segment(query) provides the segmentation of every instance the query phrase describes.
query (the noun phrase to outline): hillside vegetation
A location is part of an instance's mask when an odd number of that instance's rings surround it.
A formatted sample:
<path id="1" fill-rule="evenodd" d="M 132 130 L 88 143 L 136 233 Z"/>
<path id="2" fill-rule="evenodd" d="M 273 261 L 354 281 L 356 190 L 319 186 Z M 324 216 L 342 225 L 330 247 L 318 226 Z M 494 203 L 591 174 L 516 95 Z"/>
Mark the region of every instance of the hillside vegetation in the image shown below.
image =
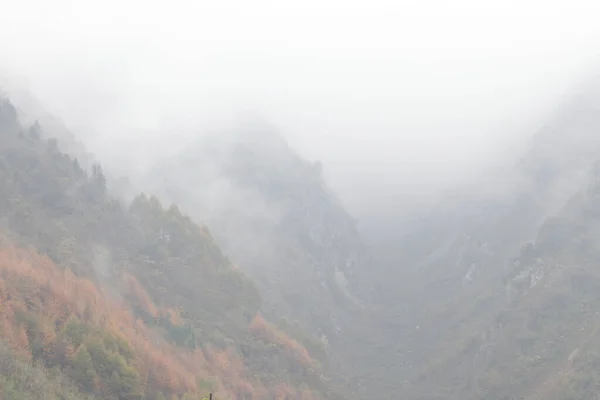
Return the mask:
<path id="1" fill-rule="evenodd" d="M 49 380 L 58 373 L 69 378 L 82 392 L 107 398 L 128 399 L 199 398 L 211 391 L 220 399 L 333 399 L 341 397 L 324 374 L 321 362 L 301 344 L 261 317 L 261 297 L 252 282 L 228 260 L 213 240 L 209 231 L 180 212 L 177 206 L 164 207 L 156 198 L 141 194 L 126 206 L 108 193 L 103 168 L 95 163 L 89 172 L 81 168 L 78 162 L 60 151 L 56 141 L 44 137 L 43 127 L 36 124 L 30 127 L 22 127 L 15 109 L 7 100 L 0 104 L 0 228 L 2 235 L 0 250 L 0 336 L 22 362 L 43 365 Z"/>
<path id="2" fill-rule="evenodd" d="M 95 396 L 87 394 L 83 394 L 64 374 L 56 371 L 51 371 L 38 364 L 36 365 L 19 360 L 11 350 L 4 344 L 0 342 L 0 398 L 4 400 L 37 400 L 50 399 L 73 400 L 96 400 Z"/>

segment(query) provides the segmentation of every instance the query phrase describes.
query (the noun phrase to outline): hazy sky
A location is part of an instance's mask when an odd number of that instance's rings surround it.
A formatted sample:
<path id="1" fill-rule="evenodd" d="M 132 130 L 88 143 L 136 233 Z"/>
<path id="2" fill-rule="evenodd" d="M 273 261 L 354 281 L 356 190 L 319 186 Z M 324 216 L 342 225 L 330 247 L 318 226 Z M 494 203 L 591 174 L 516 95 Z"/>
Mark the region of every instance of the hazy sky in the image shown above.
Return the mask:
<path id="1" fill-rule="evenodd" d="M 281 128 L 292 144 L 310 159 L 322 159 L 333 183 L 353 206 L 392 194 L 402 196 L 423 191 L 477 171 L 495 161 L 535 126 L 537 119 L 596 57 L 600 46 L 600 2 L 592 0 L 308 0 L 297 1 L 193 0 L 152 1 L 114 0 L 0 0 L 0 60 L 5 68 L 27 79 L 31 90 L 77 132 L 84 133 L 85 143 L 103 159 L 133 159 L 142 153 L 151 156 L 213 124 L 226 124 L 239 112 L 255 111 Z"/>

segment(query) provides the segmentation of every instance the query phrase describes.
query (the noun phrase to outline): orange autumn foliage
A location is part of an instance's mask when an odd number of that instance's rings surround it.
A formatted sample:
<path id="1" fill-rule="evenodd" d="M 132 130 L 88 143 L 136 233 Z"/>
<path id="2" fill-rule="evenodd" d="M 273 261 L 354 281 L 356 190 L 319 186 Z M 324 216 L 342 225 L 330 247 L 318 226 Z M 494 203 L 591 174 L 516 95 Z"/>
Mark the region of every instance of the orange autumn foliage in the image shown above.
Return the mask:
<path id="1" fill-rule="evenodd" d="M 209 346 L 191 351 L 182 349 L 165 341 L 155 332 L 134 316 L 126 306 L 107 295 L 90 280 L 76 276 L 72 273 L 57 266 L 48 258 L 31 251 L 19 249 L 7 241 L 0 239 L 0 337 L 21 357 L 31 360 L 31 348 L 25 327 L 18 321 L 17 314 L 31 309 L 41 316 L 40 334 L 44 352 L 51 356 L 72 360 L 78 349 L 69 344 L 60 346 L 56 342 L 56 333 L 73 317 L 122 339 L 135 351 L 134 364 L 146 389 L 180 396 L 186 393 L 202 394 L 197 385 L 198 379 L 204 377 L 214 382 L 213 390 L 222 398 L 241 399 L 317 399 L 309 392 L 299 392 L 291 386 L 284 385 L 266 386 L 251 374 L 235 351 L 215 349 Z M 299 344 L 275 329 L 259 315 L 254 320 L 251 327 L 253 333 L 284 348 L 304 365 L 311 365 L 312 361 L 305 350 Z M 125 277 L 126 284 L 148 311 L 156 315 L 169 312 L 173 323 L 181 323 L 180 313 L 173 309 L 158 309 L 153 303 L 145 290 L 133 276 Z"/>
<path id="2" fill-rule="evenodd" d="M 146 290 L 134 276 L 128 273 L 123 273 L 123 282 L 125 285 L 125 290 L 132 296 L 134 301 L 147 313 L 154 318 L 161 317 L 169 319 L 171 324 L 177 326 L 184 326 L 184 321 L 179 310 L 172 308 L 157 307 Z"/>
<path id="3" fill-rule="evenodd" d="M 256 335 L 263 339 L 264 341 L 274 343 L 280 346 L 290 355 L 298 360 L 303 365 L 309 367 L 315 362 L 309 355 L 307 350 L 295 340 L 291 338 L 284 333 L 278 330 L 271 324 L 266 321 L 262 315 L 257 314 L 250 325 L 250 330 Z"/>

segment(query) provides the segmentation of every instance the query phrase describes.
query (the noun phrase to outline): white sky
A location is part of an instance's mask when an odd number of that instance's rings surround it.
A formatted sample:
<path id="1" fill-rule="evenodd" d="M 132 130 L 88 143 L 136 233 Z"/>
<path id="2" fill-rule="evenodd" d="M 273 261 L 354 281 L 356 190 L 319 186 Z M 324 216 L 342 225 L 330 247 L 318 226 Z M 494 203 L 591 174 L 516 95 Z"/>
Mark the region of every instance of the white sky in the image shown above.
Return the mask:
<path id="1" fill-rule="evenodd" d="M 280 127 L 293 145 L 310 159 L 321 158 L 335 187 L 355 209 L 369 202 L 424 193 L 468 175 L 500 158 L 537 119 L 597 56 L 600 42 L 600 2 L 589 0 L 397 0 L 287 0 L 138 1 L 0 0 L 0 61 L 10 71 L 26 78 L 32 91 L 71 126 L 101 158 L 119 160 L 143 153 L 150 157 L 211 124 L 228 122 L 239 111 L 254 110 Z"/>

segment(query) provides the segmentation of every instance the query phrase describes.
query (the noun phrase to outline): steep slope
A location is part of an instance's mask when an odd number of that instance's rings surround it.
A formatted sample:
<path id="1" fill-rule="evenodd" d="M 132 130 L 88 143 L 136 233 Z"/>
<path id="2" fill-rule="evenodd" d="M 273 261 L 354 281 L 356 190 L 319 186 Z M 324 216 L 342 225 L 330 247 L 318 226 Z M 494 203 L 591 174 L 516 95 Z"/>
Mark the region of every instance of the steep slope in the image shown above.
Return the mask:
<path id="1" fill-rule="evenodd" d="M 523 315 L 530 308 L 541 307 L 539 303 L 513 302 L 510 279 L 522 280 L 522 285 L 536 285 L 541 276 L 536 268 L 520 273 L 514 271 L 513 258 L 529 251 L 525 243 L 542 236 L 548 228 L 549 218 L 559 213 L 588 182 L 590 166 L 600 157 L 600 114 L 597 108 L 600 92 L 593 83 L 562 106 L 548 125 L 535 135 L 528 150 L 514 168 L 477 185 L 442 199 L 439 206 L 420 219 L 404 220 L 401 229 L 387 226 L 388 244 L 399 248 L 378 246 L 377 254 L 386 258 L 376 276 L 383 277 L 379 284 L 383 288 L 376 300 L 389 324 L 381 326 L 382 344 L 400 348 L 396 354 L 383 353 L 378 362 L 391 367 L 381 371 L 392 382 L 403 376 L 403 384 L 395 384 L 412 398 L 432 399 L 493 398 L 527 394 L 526 384 L 534 385 L 537 379 L 553 369 L 554 365 L 542 362 L 534 373 L 533 365 L 521 366 L 519 353 L 521 336 L 538 339 L 555 328 L 542 323 L 533 334 L 516 322 L 508 329 L 498 327 L 505 318 L 523 322 Z M 552 308 L 553 282 L 536 288 L 547 307 Z M 503 343 L 496 352 L 491 352 L 489 345 L 495 341 Z M 499 192 L 494 190 L 500 181 L 507 190 Z M 555 284 L 561 287 L 568 276 L 557 280 Z M 389 241 L 389 234 L 395 234 L 396 241 Z M 573 301 L 579 300 L 578 293 L 573 293 Z M 554 245 L 563 246 L 559 239 Z M 569 293 L 563 295 L 571 301 Z"/>
<path id="2" fill-rule="evenodd" d="M 215 235 L 216 241 L 257 283 L 263 296 L 265 313 L 274 318 L 286 317 L 297 320 L 327 345 L 334 346 L 352 325 L 355 314 L 361 312 L 371 295 L 371 288 L 366 278 L 366 271 L 370 266 L 370 255 L 359 234 L 353 220 L 325 184 L 319 163 L 312 164 L 299 157 L 276 131 L 265 125 L 250 125 L 203 138 L 188 147 L 186 151 L 168 160 L 161 160 L 147 175 L 142 184 L 169 201 L 175 201 L 196 218 L 205 221 Z"/>
<path id="3" fill-rule="evenodd" d="M 123 205 L 108 193 L 102 168 L 94 163 L 89 174 L 76 161 L 60 151 L 55 139 L 46 140 L 40 126 L 24 129 L 12 104 L 2 100 L 0 108 L 0 230 L 4 236 L 0 251 L 1 335 L 20 355 L 59 369 L 75 381 L 82 390 L 119 399 L 200 396 L 213 389 L 223 399 L 340 398 L 323 374 L 320 363 L 311 357 L 305 348 L 260 317 L 261 297 L 251 281 L 231 264 L 216 245 L 207 229 L 197 225 L 174 206 L 165 209 L 156 198 L 140 195 L 128 206 Z"/>
<path id="4" fill-rule="evenodd" d="M 597 381 L 596 352 L 599 341 L 600 323 L 599 293 L 600 276 L 596 267 L 600 254 L 598 207 L 600 203 L 599 169 L 595 168 L 591 173 L 589 186 L 574 196 L 560 212 L 546 220 L 540 229 L 535 243 L 525 246 L 504 272 L 504 280 L 491 288 L 495 290 L 494 296 L 503 301 L 497 307 L 488 309 L 489 317 L 470 322 L 469 329 L 449 350 L 439 355 L 435 363 L 430 363 L 412 384 L 412 389 L 422 398 L 477 398 L 588 399 L 596 392 L 592 383 Z"/>

